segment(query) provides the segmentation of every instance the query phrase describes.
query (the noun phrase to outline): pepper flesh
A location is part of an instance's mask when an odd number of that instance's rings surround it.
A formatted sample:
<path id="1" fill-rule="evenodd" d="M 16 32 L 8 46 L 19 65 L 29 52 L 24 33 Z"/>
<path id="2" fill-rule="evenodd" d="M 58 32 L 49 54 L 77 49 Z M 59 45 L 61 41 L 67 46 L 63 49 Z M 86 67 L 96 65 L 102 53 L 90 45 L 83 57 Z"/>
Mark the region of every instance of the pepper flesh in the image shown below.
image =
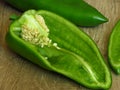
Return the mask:
<path id="1" fill-rule="evenodd" d="M 77 25 L 84 26 L 95 26 L 103 23 L 108 21 L 108 19 L 104 16 L 96 9 L 87 3 L 83 0 L 34 0 L 36 1 L 32 0 L 4 0 L 13 6 L 19 9 L 20 10 L 25 11 L 29 9 L 38 9 L 36 10 L 42 9 L 51 11 L 60 15 L 64 17 Z"/>
<path id="2" fill-rule="evenodd" d="M 68 21 L 61 17 L 57 15 L 47 11 L 42 10 L 38 11 L 32 10 L 28 10 L 30 11 L 25 12 L 20 18 L 16 20 L 11 24 L 10 29 L 7 34 L 6 37 L 6 41 L 9 47 L 17 53 L 26 58 L 32 62 L 48 70 L 56 72 L 66 76 L 66 77 L 70 78 L 75 81 L 82 85 L 92 89 L 106 89 L 110 88 L 111 84 L 111 75 L 97 47 L 94 42 L 90 39 L 90 37 L 80 30 L 74 25 Z M 35 16 L 36 14 L 41 16 L 44 18 L 45 24 L 49 30 L 48 38 L 52 41 L 52 45 L 45 45 L 42 47 L 36 44 L 34 44 L 28 41 L 25 41 L 21 36 L 22 29 L 21 28 L 24 23 L 25 25 L 26 18 L 22 18 L 25 16 L 29 17 L 29 15 Z M 31 18 L 29 18 L 27 23 L 31 22 Z M 39 25 L 36 27 L 39 28 Z M 57 48 L 56 46 L 57 43 Z"/>

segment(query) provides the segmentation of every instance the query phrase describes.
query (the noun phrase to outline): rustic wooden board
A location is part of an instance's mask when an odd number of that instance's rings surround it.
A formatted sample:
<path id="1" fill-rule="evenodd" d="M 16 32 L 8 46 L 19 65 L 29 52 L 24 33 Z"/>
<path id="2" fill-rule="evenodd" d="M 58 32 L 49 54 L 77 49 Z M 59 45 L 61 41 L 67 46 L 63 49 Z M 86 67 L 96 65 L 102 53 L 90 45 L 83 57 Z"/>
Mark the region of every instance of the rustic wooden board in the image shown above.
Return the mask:
<path id="1" fill-rule="evenodd" d="M 20 12 L 19 12 L 13 8 L 12 8 L 3 1 L 1 0 L 0 3 L 0 90 L 89 90 L 83 87 L 71 80 L 61 75 L 45 70 L 31 63 L 25 59 L 17 55 L 8 48 L 5 42 L 5 35 L 9 26 L 10 23 L 9 18 L 10 15 L 16 13 L 16 14 L 20 14 Z M 85 0 L 89 3 L 95 7 L 107 17 L 109 18 L 109 22 L 106 23 L 98 26 L 97 27 L 87 28 L 82 28 L 86 33 L 92 37 L 92 38 L 97 44 L 100 50 L 106 61 L 106 63 L 108 58 L 107 55 L 107 48 L 109 37 L 113 27 L 115 24 L 120 18 L 120 0 Z M 112 86 L 110 90 L 120 90 L 120 76 L 115 74 L 112 71 L 112 75 L 113 81 Z"/>

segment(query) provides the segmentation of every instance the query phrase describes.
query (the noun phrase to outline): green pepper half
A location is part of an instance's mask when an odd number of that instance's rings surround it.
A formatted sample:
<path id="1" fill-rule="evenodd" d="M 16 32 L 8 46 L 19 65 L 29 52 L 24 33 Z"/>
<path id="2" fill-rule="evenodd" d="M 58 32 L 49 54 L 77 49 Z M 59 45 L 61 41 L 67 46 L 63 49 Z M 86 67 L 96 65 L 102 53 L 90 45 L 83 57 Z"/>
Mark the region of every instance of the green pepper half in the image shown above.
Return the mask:
<path id="1" fill-rule="evenodd" d="M 38 11 L 33 10 L 29 10 L 24 13 L 20 18 L 16 20 L 10 25 L 10 29 L 7 34 L 6 37 L 6 41 L 9 47 L 17 53 L 22 56 L 26 58 L 32 62 L 48 70 L 56 72 L 61 74 L 79 83 L 80 84 L 89 88 L 96 89 L 106 89 L 110 88 L 111 84 L 111 74 L 102 57 L 96 45 L 89 36 L 88 36 L 73 24 L 61 17 L 53 13 L 46 11 L 42 10 Z"/>
<path id="2" fill-rule="evenodd" d="M 41 9 L 48 10 L 60 15 L 69 20 L 77 25 L 84 26 L 95 26 L 103 23 L 108 21 L 108 19 L 102 15 L 99 11 L 87 3 L 83 0 L 4 0 L 13 6 L 19 9 L 20 10 L 25 11 L 29 9 L 37 9 L 37 10 Z"/>

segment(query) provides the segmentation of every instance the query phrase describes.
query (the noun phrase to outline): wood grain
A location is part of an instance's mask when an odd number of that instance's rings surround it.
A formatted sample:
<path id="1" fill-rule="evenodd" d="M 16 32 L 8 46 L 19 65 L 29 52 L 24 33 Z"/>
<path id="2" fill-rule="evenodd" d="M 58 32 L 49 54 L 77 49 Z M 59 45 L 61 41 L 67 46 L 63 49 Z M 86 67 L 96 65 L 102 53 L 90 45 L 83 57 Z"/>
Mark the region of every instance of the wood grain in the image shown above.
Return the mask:
<path id="1" fill-rule="evenodd" d="M 89 90 L 83 87 L 71 80 L 61 75 L 45 70 L 31 63 L 30 62 L 11 51 L 7 46 L 5 42 L 5 36 L 8 29 L 10 23 L 9 19 L 10 15 L 15 14 L 13 13 L 20 14 L 20 12 L 15 9 L 11 7 L 2 0 L 0 2 L 0 90 Z M 120 0 L 86 0 L 86 2 L 87 2 L 95 7 L 107 17 L 109 18 L 109 22 L 105 23 L 95 27 L 89 28 L 83 28 L 81 27 L 97 44 L 100 50 L 106 61 L 106 63 L 108 59 L 107 52 L 107 47 L 109 39 L 109 37 L 113 27 L 115 24 L 120 18 L 120 9 L 119 11 L 120 5 Z M 120 90 L 120 76 L 113 73 L 111 69 L 113 82 L 110 90 Z"/>

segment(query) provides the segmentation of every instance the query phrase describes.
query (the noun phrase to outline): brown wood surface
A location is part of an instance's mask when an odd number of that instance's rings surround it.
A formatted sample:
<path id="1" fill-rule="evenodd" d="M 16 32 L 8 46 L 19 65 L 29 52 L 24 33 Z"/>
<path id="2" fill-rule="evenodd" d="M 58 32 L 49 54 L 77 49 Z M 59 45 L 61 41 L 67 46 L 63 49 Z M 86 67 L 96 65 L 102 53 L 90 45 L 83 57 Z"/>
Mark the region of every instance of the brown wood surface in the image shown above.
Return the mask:
<path id="1" fill-rule="evenodd" d="M 16 14 L 20 14 L 20 12 L 19 12 L 13 8 L 12 8 L 8 5 L 2 0 L 0 2 L 0 90 L 89 90 L 85 88 L 71 80 L 61 75 L 42 69 L 42 68 L 35 65 L 11 51 L 7 46 L 5 42 L 5 35 L 8 29 L 10 23 L 9 19 L 10 15 L 16 13 Z M 109 37 L 113 27 L 115 24 L 120 18 L 120 0 L 86 0 L 87 2 L 95 7 L 107 17 L 109 18 L 109 22 L 105 23 L 95 27 L 89 28 L 82 28 L 86 33 L 92 37 L 92 38 L 97 44 L 100 50 L 106 61 L 106 63 L 108 58 L 107 55 L 107 48 Z M 113 73 L 111 69 L 113 82 L 110 90 L 120 90 L 120 76 Z"/>

